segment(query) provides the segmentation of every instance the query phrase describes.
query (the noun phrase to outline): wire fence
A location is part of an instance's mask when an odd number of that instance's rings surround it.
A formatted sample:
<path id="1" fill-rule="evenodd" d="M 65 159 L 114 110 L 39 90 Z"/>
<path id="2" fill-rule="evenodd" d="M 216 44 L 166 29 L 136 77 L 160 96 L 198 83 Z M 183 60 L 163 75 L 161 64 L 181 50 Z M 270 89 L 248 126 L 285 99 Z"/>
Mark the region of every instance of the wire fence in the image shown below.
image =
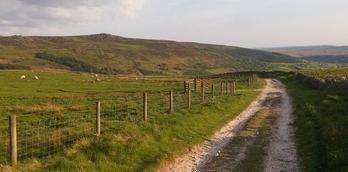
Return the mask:
<path id="1" fill-rule="evenodd" d="M 9 128 L 8 124 L 9 119 L 6 117 L 0 117 L 0 164 L 7 164 L 9 163 L 8 152 L 9 143 L 8 140 L 8 128 Z"/>
<path id="2" fill-rule="evenodd" d="M 45 156 L 50 155 L 58 151 L 82 138 L 92 136 L 94 132 L 92 122 L 94 120 L 91 115 L 83 114 L 85 115 L 77 114 L 53 114 L 49 115 L 35 115 L 37 116 L 27 115 L 17 116 L 17 144 L 18 160 L 24 160 L 30 158 L 40 158 Z"/>
<path id="3" fill-rule="evenodd" d="M 64 150 L 81 139 L 93 137 L 96 135 L 97 125 L 97 114 L 96 106 L 93 102 L 100 101 L 101 134 L 117 131 L 117 123 L 122 122 L 132 122 L 136 123 L 144 120 L 144 97 L 143 93 L 119 93 L 116 95 L 112 95 L 106 98 L 100 99 L 96 97 L 79 97 L 68 99 L 51 98 L 50 103 L 54 104 L 69 105 L 64 111 L 51 112 L 47 113 L 43 112 L 37 113 L 30 111 L 26 114 L 16 115 L 17 145 L 17 155 L 18 161 L 23 161 L 34 158 L 42 158 Z M 212 102 L 214 96 L 221 96 L 221 90 L 226 95 L 232 93 L 231 80 L 222 84 L 214 80 L 205 80 L 205 82 L 195 81 L 190 81 L 186 87 L 190 88 L 190 100 L 188 90 L 176 91 L 172 91 L 173 99 L 171 104 L 171 91 L 151 92 L 148 93 L 148 121 L 154 120 L 160 115 L 170 114 L 172 105 L 175 112 L 189 108 L 189 102 L 191 106 L 201 105 Z M 0 164 L 9 164 L 11 151 L 9 132 L 9 117 L 0 117 Z M 203 85 L 204 91 L 202 89 Z"/>

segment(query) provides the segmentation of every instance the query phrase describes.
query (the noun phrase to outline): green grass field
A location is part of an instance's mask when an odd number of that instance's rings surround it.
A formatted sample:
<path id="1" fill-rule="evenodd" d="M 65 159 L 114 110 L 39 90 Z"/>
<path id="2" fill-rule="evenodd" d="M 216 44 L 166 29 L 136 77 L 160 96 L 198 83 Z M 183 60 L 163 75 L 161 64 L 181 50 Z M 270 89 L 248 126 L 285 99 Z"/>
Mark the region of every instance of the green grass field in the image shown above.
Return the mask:
<path id="1" fill-rule="evenodd" d="M 347 135 L 348 131 L 348 113 L 347 109 L 348 105 L 348 99 L 347 94 L 343 94 L 334 90 L 324 89 L 316 89 L 308 86 L 295 78 L 290 77 L 286 77 L 281 79 L 287 86 L 291 95 L 294 99 L 296 119 L 295 125 L 297 129 L 296 133 L 301 170 L 310 172 L 319 171 L 348 171 L 348 147 L 347 149 L 348 139 Z M 320 76 L 331 75 L 331 72 L 337 70 L 330 70 L 326 72 L 324 71 L 320 71 Z"/>
<path id="2" fill-rule="evenodd" d="M 183 77 L 169 77 L 117 78 L 113 76 L 98 76 L 100 81 L 96 81 L 95 75 L 74 73 L 59 73 L 24 71 L 0 71 L 0 83 L 1 89 L 0 108 L 0 164 L 8 164 L 7 147 L 8 114 L 17 115 L 18 144 L 19 164 L 16 168 L 25 171 L 116 171 L 137 171 L 141 170 L 152 171 L 160 164 L 171 159 L 191 146 L 202 141 L 225 122 L 230 120 L 247 106 L 259 93 L 253 89 L 261 88 L 264 84 L 264 80 L 259 80 L 250 86 L 245 83 L 239 82 L 238 89 L 243 90 L 232 96 L 218 97 L 212 100 L 209 86 L 222 80 L 229 80 L 234 78 L 214 79 L 206 79 L 207 88 L 206 103 L 201 105 L 201 96 L 199 91 L 192 91 L 192 110 L 186 110 L 186 98 L 183 93 L 183 81 L 191 78 Z M 101 101 L 102 135 L 99 139 L 95 139 L 95 101 Z M 142 121 L 142 94 L 145 90 L 149 95 L 149 122 Z M 174 90 L 175 113 L 168 114 L 168 90 Z M 26 75 L 26 79 L 20 79 L 21 75 Z M 218 84 L 216 84 L 216 94 L 218 94 Z M 33 78 L 38 75 L 39 81 Z M 3 169 L 10 168 L 6 165 Z"/>

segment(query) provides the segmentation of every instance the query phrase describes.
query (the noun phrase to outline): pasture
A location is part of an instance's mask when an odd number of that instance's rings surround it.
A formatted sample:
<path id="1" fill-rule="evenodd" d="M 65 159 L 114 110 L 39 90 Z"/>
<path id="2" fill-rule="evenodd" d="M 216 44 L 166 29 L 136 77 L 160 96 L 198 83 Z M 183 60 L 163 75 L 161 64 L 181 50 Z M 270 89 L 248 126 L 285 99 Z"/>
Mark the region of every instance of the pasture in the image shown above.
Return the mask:
<path id="1" fill-rule="evenodd" d="M 0 71 L 1 96 L 0 123 L 1 140 L 0 161 L 3 165 L 9 165 L 8 148 L 8 115 L 17 115 L 18 168 L 30 170 L 33 165 L 35 170 L 46 169 L 57 171 L 63 171 L 69 169 L 87 169 L 96 170 L 111 171 L 115 168 L 133 171 L 144 169 L 152 170 L 162 162 L 185 150 L 188 146 L 198 143 L 226 121 L 232 118 L 247 106 L 259 92 L 254 89 L 261 88 L 264 84 L 263 80 L 255 79 L 251 86 L 247 81 L 249 76 L 233 76 L 221 78 L 204 78 L 205 102 L 202 102 L 201 82 L 190 84 L 192 92 L 190 96 L 192 108 L 188 110 L 187 103 L 187 95 L 184 89 L 184 81 L 193 79 L 189 77 L 144 77 L 140 78 L 130 77 L 118 78 L 114 76 L 71 73 L 60 73 L 21 71 Z M 101 136 L 96 140 L 95 130 L 96 101 L 101 101 Z M 148 92 L 148 121 L 143 121 L 143 92 Z M 174 112 L 170 113 L 169 101 L 171 89 L 173 93 Z M 238 81 L 236 93 L 231 94 L 231 81 Z M 217 98 L 213 98 L 212 84 Z M 223 86 L 224 96 L 220 93 Z M 22 75 L 26 75 L 25 79 L 21 79 Z"/>

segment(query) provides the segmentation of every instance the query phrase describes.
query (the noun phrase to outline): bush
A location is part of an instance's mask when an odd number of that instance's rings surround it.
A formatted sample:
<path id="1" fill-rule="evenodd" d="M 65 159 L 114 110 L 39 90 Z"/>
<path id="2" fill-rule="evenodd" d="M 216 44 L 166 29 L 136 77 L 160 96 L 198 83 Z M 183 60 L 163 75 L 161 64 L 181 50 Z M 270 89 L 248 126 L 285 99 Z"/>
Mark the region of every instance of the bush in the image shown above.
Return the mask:
<path id="1" fill-rule="evenodd" d="M 0 64 L 0 69 L 22 69 L 27 70 L 32 69 L 30 67 L 26 66 L 19 65 L 13 64 Z"/>
<path id="2" fill-rule="evenodd" d="M 110 74 L 114 74 L 118 73 L 118 71 L 114 69 L 102 67 L 101 68 L 99 67 L 94 66 L 87 63 L 71 57 L 61 56 L 59 56 L 47 53 L 48 52 L 39 52 L 41 53 L 36 53 L 35 56 L 37 58 L 42 59 L 60 64 L 68 67 L 72 70 L 75 71 L 90 72 L 95 73 Z"/>

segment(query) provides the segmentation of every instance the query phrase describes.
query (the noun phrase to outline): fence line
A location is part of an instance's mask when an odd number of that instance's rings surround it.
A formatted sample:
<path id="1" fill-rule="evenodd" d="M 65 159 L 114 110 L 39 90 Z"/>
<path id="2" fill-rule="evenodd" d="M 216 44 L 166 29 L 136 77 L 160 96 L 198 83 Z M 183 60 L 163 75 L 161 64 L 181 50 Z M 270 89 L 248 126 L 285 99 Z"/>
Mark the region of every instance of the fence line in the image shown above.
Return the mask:
<path id="1" fill-rule="evenodd" d="M 4 118 L 0 118 L 0 164 L 10 164 L 15 165 L 17 161 L 22 161 L 32 158 L 39 158 L 51 155 L 80 140 L 85 138 L 89 138 L 94 136 L 98 137 L 107 132 L 112 132 L 115 128 L 115 123 L 123 121 L 131 122 L 148 121 L 156 118 L 156 115 L 168 114 L 185 109 L 190 109 L 195 105 L 202 105 L 213 101 L 217 95 L 225 96 L 234 95 L 237 88 L 237 80 L 228 80 L 224 79 L 216 82 L 206 79 L 205 80 L 197 79 L 184 82 L 184 91 L 149 92 L 141 93 L 128 93 L 121 97 L 110 97 L 109 99 L 97 100 L 95 106 L 95 116 L 92 112 L 93 108 L 77 113 L 71 114 L 60 113 L 58 114 L 54 113 L 47 115 L 43 114 L 17 115 L 11 115 L 8 119 Z M 249 86 L 256 81 L 256 77 L 252 76 L 247 79 L 247 83 Z"/>

